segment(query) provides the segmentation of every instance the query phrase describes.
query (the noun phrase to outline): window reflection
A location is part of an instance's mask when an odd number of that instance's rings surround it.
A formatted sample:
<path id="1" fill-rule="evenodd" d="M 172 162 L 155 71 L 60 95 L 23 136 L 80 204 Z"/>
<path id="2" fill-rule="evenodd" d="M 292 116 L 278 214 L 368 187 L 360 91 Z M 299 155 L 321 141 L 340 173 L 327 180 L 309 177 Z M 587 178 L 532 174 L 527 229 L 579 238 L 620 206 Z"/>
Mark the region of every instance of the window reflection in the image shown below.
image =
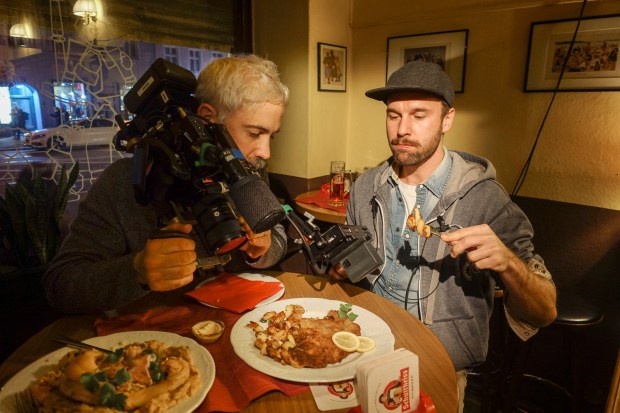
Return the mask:
<path id="1" fill-rule="evenodd" d="M 195 74 L 213 59 L 229 55 L 232 45 L 232 0 L 178 0 L 171 9 L 170 1 L 151 0 L 138 0 L 129 3 L 107 0 L 96 20 L 87 25 L 77 24 L 74 15 L 63 16 L 61 12 L 70 13 L 58 0 L 42 0 L 33 5 L 29 2 L 0 7 L 0 141 L 11 141 L 11 145 L 0 146 L 0 191 L 3 191 L 4 179 L 13 180 L 23 166 L 25 159 L 52 163 L 56 165 L 85 156 L 86 162 L 80 162 L 82 172 L 90 182 L 110 162 L 123 155 L 115 152 L 110 140 L 107 161 L 92 167 L 88 154 L 90 137 L 86 136 L 76 153 L 68 138 L 64 145 L 46 145 L 36 149 L 37 153 L 46 152 L 43 157 L 33 153 L 32 146 L 23 146 L 26 135 L 59 127 L 74 128 L 86 119 L 94 125 L 94 120 L 103 119 L 109 124 L 117 114 L 128 120 L 133 118 L 123 105 L 123 98 L 136 81 L 155 59 L 162 57 L 188 69 Z M 18 11 L 31 37 L 24 39 L 24 47 L 19 47 L 8 36 L 9 24 Z M 11 123 L 11 108 L 16 105 L 29 115 L 18 135 Z M 17 152 L 17 157 L 2 150 L 8 146 Z M 185 44 L 174 44 L 178 39 Z"/>

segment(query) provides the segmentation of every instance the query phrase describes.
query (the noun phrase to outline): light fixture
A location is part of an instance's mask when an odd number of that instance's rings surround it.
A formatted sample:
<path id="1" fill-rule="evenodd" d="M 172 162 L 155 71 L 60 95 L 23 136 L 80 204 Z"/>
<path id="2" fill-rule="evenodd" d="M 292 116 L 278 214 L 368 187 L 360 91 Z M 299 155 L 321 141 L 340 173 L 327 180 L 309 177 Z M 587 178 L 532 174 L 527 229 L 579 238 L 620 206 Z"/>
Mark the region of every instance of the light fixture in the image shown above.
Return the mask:
<path id="1" fill-rule="evenodd" d="M 17 23 L 10 28 L 9 34 L 11 37 L 18 38 L 23 38 L 27 37 L 26 29 L 24 24 L 20 23 Z"/>
<path id="2" fill-rule="evenodd" d="M 82 23 L 87 26 L 91 20 L 96 22 L 97 11 L 96 4 L 95 0 L 77 0 L 73 7 L 73 14 L 82 18 Z"/>
<path id="3" fill-rule="evenodd" d="M 12 37 L 16 40 L 16 44 L 20 47 L 25 47 L 24 38 L 28 37 L 27 36 L 25 25 L 21 23 L 18 23 L 10 27 L 9 33 L 10 37 Z"/>

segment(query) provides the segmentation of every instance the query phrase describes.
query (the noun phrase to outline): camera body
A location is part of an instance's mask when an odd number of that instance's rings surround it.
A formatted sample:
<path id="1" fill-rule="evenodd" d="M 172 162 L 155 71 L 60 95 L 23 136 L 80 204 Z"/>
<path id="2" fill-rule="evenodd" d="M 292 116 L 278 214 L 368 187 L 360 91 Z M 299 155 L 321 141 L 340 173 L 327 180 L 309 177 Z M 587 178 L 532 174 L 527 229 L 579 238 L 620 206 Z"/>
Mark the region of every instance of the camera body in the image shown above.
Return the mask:
<path id="1" fill-rule="evenodd" d="M 120 116 L 116 119 L 121 129 L 113 139 L 116 148 L 133 154 L 134 165 L 132 181 L 137 201 L 143 204 L 154 203 L 158 209 L 174 216 L 183 215 L 197 223 L 195 227 L 208 252 L 217 255 L 226 253 L 242 245 L 246 239 L 238 220 L 239 215 L 243 216 L 254 233 L 263 232 L 273 227 L 285 217 L 281 206 L 259 173 L 244 157 L 224 125 L 216 123 L 209 123 L 196 115 L 198 103 L 193 94 L 196 87 L 196 79 L 190 71 L 162 59 L 157 59 L 124 98 L 127 109 L 136 115 L 127 123 Z"/>
<path id="2" fill-rule="evenodd" d="M 358 225 L 334 225 L 322 233 L 320 227 L 313 223 L 314 218 L 310 213 L 305 213 L 306 220 L 303 220 L 286 205 L 287 218 L 301 237 L 295 241 L 301 245 L 303 254 L 315 275 L 326 275 L 331 268 L 345 271 L 348 278 L 353 282 L 358 282 L 368 274 L 379 267 L 382 262 L 377 250 L 372 246 L 372 235 L 366 227 Z"/>
<path id="3" fill-rule="evenodd" d="M 361 226 L 347 225 L 335 225 L 323 233 L 320 240 L 311 244 L 310 247 L 311 254 L 314 256 L 321 267 L 326 268 L 331 266 L 345 270 L 348 277 L 352 282 L 358 282 L 370 272 L 380 266 L 381 261 L 375 248 L 371 245 L 372 237 L 367 228 Z"/>

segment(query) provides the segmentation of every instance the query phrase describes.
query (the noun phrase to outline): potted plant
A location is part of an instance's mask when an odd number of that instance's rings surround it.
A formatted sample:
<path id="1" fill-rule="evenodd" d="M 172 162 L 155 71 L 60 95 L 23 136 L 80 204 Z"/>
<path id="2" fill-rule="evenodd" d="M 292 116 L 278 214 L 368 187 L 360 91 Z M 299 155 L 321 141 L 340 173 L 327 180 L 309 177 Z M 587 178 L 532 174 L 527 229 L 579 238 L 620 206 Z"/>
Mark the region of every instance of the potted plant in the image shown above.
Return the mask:
<path id="1" fill-rule="evenodd" d="M 31 173 L 22 172 L 17 181 L 6 186 L 4 197 L 0 196 L 0 273 L 2 301 L 0 306 L 5 308 L 43 297 L 41 277 L 51 260 L 58 252 L 62 238 L 62 221 L 70 190 L 79 175 L 79 166 L 77 162 L 69 169 L 63 164 L 58 181 L 43 177 L 34 167 Z"/>

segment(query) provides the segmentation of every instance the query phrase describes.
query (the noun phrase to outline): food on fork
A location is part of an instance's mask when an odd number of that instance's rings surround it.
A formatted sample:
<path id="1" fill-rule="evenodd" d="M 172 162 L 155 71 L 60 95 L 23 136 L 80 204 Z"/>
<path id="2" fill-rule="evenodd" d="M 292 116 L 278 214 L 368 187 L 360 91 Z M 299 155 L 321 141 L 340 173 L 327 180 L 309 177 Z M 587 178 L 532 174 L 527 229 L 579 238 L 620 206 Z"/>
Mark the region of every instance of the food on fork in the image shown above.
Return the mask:
<path id="1" fill-rule="evenodd" d="M 271 358 L 280 363 L 298 368 L 322 368 L 341 361 L 351 353 L 341 349 L 336 346 L 331 336 L 342 330 L 360 337 L 361 331 L 360 326 L 348 317 L 341 318 L 336 310 L 330 310 L 324 318 L 304 318 L 305 309 L 301 306 L 291 304 L 286 306 L 285 310 L 278 312 L 272 311 L 265 313 L 259 322 L 251 321 L 247 326 L 253 329 L 255 336 L 254 346 L 260 350 L 260 354 Z"/>
<path id="2" fill-rule="evenodd" d="M 62 358 L 53 369 L 33 383 L 30 388 L 39 406 L 39 412 L 104 412 L 108 413 L 137 411 L 144 412 L 163 412 L 196 393 L 202 384 L 199 373 L 193 364 L 189 348 L 185 346 L 173 347 L 157 340 L 152 340 L 141 343 L 132 343 L 114 350 L 114 354 L 108 355 L 97 350 L 87 350 L 71 351 Z"/>
<path id="3" fill-rule="evenodd" d="M 432 236 L 431 227 L 425 223 L 423 219 L 420 211 L 418 207 L 414 207 L 414 212 L 407 217 L 406 226 L 413 231 L 417 231 L 419 235 L 429 239 Z"/>

